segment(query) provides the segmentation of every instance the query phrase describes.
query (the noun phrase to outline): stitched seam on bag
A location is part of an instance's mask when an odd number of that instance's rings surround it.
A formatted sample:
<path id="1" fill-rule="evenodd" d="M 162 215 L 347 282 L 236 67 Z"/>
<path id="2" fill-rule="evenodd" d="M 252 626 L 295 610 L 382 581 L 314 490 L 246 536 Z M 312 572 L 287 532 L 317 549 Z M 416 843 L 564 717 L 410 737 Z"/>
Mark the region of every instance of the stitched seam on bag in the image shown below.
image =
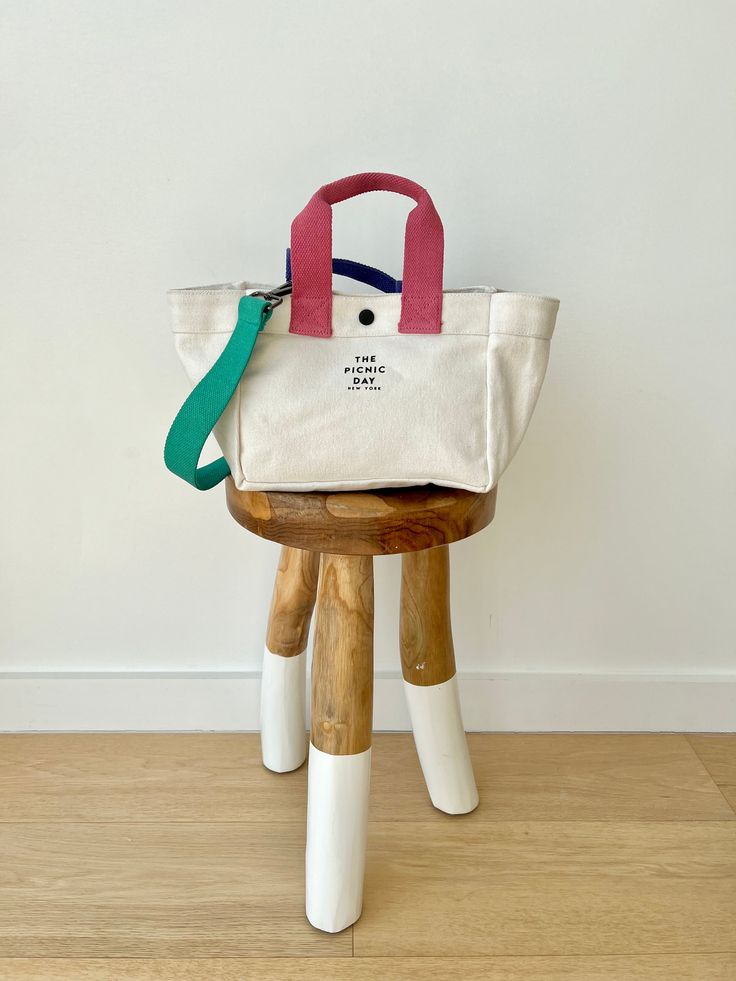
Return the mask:
<path id="1" fill-rule="evenodd" d="M 244 451 L 242 439 L 242 402 L 243 380 L 242 375 L 238 385 L 237 427 L 237 447 L 239 467 L 244 480 L 247 480 L 244 463 Z"/>
<path id="2" fill-rule="evenodd" d="M 322 338 L 328 338 L 332 337 L 332 333 L 329 329 L 300 326 L 294 326 L 289 328 L 289 333 L 300 336 L 304 336 Z M 277 336 L 276 332 L 268 336 Z"/>
<path id="3" fill-rule="evenodd" d="M 484 376 L 486 395 L 486 402 L 485 423 L 486 427 L 485 436 L 485 452 L 486 482 L 490 484 L 491 478 L 491 408 L 490 383 L 491 355 L 490 345 L 491 343 L 490 322 L 491 318 L 490 306 L 489 308 L 489 333 L 485 351 L 485 365 Z"/>
<path id="4" fill-rule="evenodd" d="M 415 333 L 441 333 L 442 296 L 436 297 L 407 297 L 402 293 L 401 314 L 398 327 L 399 332 L 408 334 Z"/>
<path id="5" fill-rule="evenodd" d="M 308 294 L 297 298 L 292 297 L 290 316 L 289 332 L 293 334 L 323 338 L 332 336 L 331 318 L 332 302 L 332 295 L 326 298 L 315 295 Z M 317 326 L 306 322 L 313 318 L 317 321 Z M 319 321 L 330 321 L 325 323 Z"/>
<path id="6" fill-rule="evenodd" d="M 493 330 L 489 333 L 503 336 L 520 337 L 531 339 L 551 341 L 550 337 L 543 335 L 530 334 L 506 331 Z"/>
<path id="7" fill-rule="evenodd" d="M 441 325 L 438 327 L 432 325 L 426 326 L 407 325 L 400 323 L 398 327 L 398 332 L 404 334 L 442 334 Z M 377 337 L 381 335 L 373 335 Z"/>
<path id="8" fill-rule="evenodd" d="M 220 288 L 196 287 L 172 288 L 165 291 L 167 297 L 175 298 L 179 301 L 194 302 L 200 297 L 206 297 L 217 296 L 226 301 L 233 298 L 232 294 L 239 294 L 241 298 L 255 290 L 273 288 L 276 284 L 255 284 L 250 284 L 244 288 L 240 286 L 225 284 Z M 517 296 L 554 302 L 559 304 L 559 298 L 507 291 L 494 287 L 471 286 L 452 289 L 442 289 L 441 296 L 450 295 L 493 296 L 500 293 L 506 296 Z M 361 298 L 374 298 L 382 294 L 370 293 L 364 294 L 332 290 L 332 297 L 342 297 L 349 296 Z M 394 294 L 399 297 L 404 294 Z"/>
<path id="9" fill-rule="evenodd" d="M 358 339 L 365 340 L 372 338 L 401 336 L 412 333 L 433 333 L 438 336 L 455 337 L 489 337 L 487 332 L 463 332 L 448 330 L 438 331 L 401 331 L 395 330 L 378 334 L 374 333 L 337 334 L 334 330 L 330 337 L 342 340 Z M 199 335 L 232 334 L 233 328 L 213 330 L 172 330 L 172 334 Z M 296 334 L 296 331 L 271 331 L 264 329 L 263 336 L 274 337 L 286 337 Z M 512 334 L 507 332 L 507 336 L 513 336 L 528 337 L 543 340 L 551 340 L 540 335 Z M 494 331 L 492 333 L 504 334 L 500 331 Z M 315 336 L 313 335 L 296 335 L 300 336 Z"/>
<path id="10" fill-rule="evenodd" d="M 369 477 L 327 481 L 315 478 L 311 480 L 301 481 L 284 480 L 280 481 L 254 480 L 245 482 L 253 484 L 269 484 L 295 486 L 311 485 L 318 484 L 322 486 L 351 483 L 363 485 L 367 482 L 380 481 L 386 481 L 385 486 L 389 487 L 397 481 L 409 481 L 413 483 L 406 486 L 410 486 L 421 481 L 434 482 L 444 479 L 436 474 L 427 474 L 419 476 L 414 475 L 400 478 L 390 477 Z M 457 481 L 439 486 L 447 486 L 457 489 L 468 489 L 482 493 L 485 484 L 476 485 L 463 483 Z"/>
<path id="11" fill-rule="evenodd" d="M 197 297 L 208 296 L 219 296 L 225 301 L 233 298 L 232 294 L 247 295 L 254 287 L 249 287 L 245 290 L 239 287 L 226 287 L 219 289 L 209 289 L 196 287 L 167 290 L 165 295 L 186 302 L 196 302 Z M 456 289 L 443 290 L 441 295 L 456 295 L 491 296 L 501 293 L 505 296 L 519 296 L 558 302 L 557 298 L 536 296 L 536 294 L 512 293 L 494 288 L 460 287 Z M 391 294 L 369 293 L 364 294 L 354 293 L 348 293 L 333 290 L 331 296 L 336 297 L 352 296 L 361 298 L 390 296 Z M 319 296 L 310 296 L 305 298 L 321 300 Z M 393 294 L 399 296 L 404 294 Z"/>

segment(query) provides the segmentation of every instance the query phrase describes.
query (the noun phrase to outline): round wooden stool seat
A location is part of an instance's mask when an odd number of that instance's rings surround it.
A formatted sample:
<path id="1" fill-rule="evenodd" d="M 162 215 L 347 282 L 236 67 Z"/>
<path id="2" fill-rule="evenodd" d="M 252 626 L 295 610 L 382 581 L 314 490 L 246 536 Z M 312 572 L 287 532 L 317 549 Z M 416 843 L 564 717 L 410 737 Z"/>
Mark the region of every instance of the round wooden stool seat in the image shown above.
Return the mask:
<path id="1" fill-rule="evenodd" d="M 238 490 L 230 477 L 226 482 L 227 504 L 230 512 L 237 522 L 260 537 L 291 547 L 317 552 L 347 555 L 382 555 L 412 552 L 452 543 L 470 536 L 486 527 L 495 515 L 496 488 L 485 494 L 430 485 L 417 487 L 345 492 L 255 492 Z"/>

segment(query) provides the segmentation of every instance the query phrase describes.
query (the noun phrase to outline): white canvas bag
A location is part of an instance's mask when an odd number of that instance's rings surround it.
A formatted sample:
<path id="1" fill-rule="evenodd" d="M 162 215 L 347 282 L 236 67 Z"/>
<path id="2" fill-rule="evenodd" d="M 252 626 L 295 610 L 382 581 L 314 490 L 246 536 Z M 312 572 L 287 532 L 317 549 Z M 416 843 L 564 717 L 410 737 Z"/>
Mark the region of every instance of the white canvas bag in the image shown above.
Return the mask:
<path id="1" fill-rule="evenodd" d="M 195 389 L 176 419 L 167 440 L 166 459 L 170 468 L 203 490 L 230 472 L 237 487 L 244 490 L 347 490 L 433 483 L 483 493 L 493 487 L 517 450 L 534 410 L 547 365 L 559 300 L 483 287 L 442 291 L 443 227 L 426 190 L 402 177 L 370 173 L 346 178 L 321 188 L 292 224 L 291 283 L 277 289 L 244 283 L 168 291 L 177 352 Z M 418 203 L 407 219 L 402 293 L 349 295 L 332 291 L 331 205 L 374 189 L 406 193 Z M 225 459 L 197 470 L 197 463 L 204 440 L 212 427 Z"/>

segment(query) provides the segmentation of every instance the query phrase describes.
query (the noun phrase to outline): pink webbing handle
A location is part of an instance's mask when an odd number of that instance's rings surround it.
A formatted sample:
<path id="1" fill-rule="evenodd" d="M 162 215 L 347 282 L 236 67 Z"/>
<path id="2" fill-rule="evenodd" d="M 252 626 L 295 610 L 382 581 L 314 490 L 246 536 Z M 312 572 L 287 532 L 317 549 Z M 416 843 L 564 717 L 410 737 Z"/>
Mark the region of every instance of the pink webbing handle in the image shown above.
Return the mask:
<path id="1" fill-rule="evenodd" d="M 392 191 L 409 197 L 418 202 L 409 214 L 406 222 L 401 315 L 398 330 L 403 333 L 441 333 L 444 239 L 441 220 L 427 191 L 416 183 L 400 176 L 381 173 L 363 173 L 341 179 L 320 188 L 294 220 L 291 227 L 291 245 L 292 291 L 290 332 L 327 338 L 332 332 L 332 205 L 369 191 Z"/>

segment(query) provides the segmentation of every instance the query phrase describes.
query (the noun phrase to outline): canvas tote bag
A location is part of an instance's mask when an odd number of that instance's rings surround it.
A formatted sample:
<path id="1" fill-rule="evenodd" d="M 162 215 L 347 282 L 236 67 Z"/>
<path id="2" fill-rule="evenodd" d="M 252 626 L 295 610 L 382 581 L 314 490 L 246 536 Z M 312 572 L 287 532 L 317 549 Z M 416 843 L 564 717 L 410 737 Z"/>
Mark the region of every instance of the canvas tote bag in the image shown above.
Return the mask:
<path id="1" fill-rule="evenodd" d="M 168 291 L 176 348 L 194 389 L 173 422 L 165 447 L 166 466 L 199 489 L 212 487 L 230 473 L 239 490 L 343 490 L 435 484 L 485 493 L 493 487 L 517 450 L 532 415 L 546 370 L 559 300 L 482 286 L 443 291 L 444 228 L 428 192 L 412 180 L 389 174 L 365 172 L 322 186 L 294 220 L 291 228 L 290 281 L 277 288 L 247 282 Z M 416 201 L 406 223 L 403 278 L 400 293 L 349 295 L 332 291 L 332 205 L 371 191 L 393 191 Z M 199 457 L 209 433 L 213 431 L 224 457 L 199 467 Z M 342 261 L 355 275 L 386 289 L 377 270 Z"/>

